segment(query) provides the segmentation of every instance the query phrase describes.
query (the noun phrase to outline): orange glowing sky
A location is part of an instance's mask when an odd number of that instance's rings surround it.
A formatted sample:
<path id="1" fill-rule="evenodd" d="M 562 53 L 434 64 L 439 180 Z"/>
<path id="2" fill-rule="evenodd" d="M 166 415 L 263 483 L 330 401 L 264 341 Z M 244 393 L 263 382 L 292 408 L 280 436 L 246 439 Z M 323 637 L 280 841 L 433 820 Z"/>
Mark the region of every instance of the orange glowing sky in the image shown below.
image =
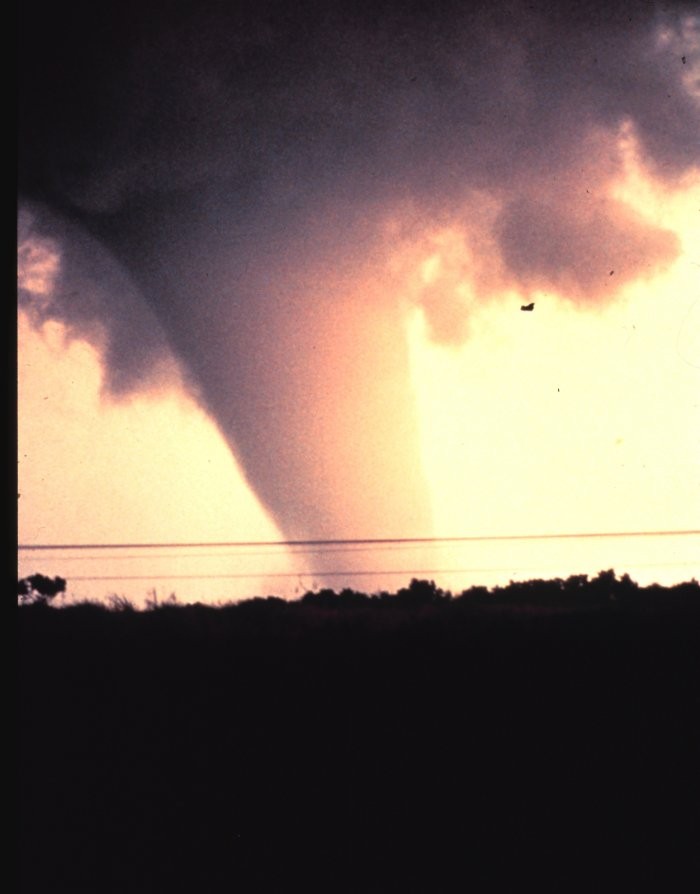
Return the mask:
<path id="1" fill-rule="evenodd" d="M 454 292 L 457 307 L 468 309 L 467 338 L 461 344 L 435 344 L 427 335 L 425 314 L 407 301 L 404 334 L 410 345 L 411 380 L 391 386 L 412 389 L 419 412 L 422 457 L 432 502 L 435 537 L 689 530 L 700 525 L 700 173 L 671 188 L 662 188 L 631 159 L 615 194 L 651 222 L 674 231 L 682 242 L 682 252 L 669 269 L 625 286 L 615 300 L 586 308 L 549 293 L 533 292 L 534 313 L 519 313 L 520 295 L 506 291 L 489 302 L 470 303 L 470 285 L 449 270 L 464 234 L 445 226 L 398 250 L 419 288 L 438 280 Z M 169 385 L 116 402 L 102 399 L 100 353 L 85 341 L 67 339 L 61 323 L 49 323 L 38 331 L 19 313 L 19 539 L 22 544 L 266 541 L 283 539 L 251 491 L 218 430 L 169 372 Z M 338 586 L 397 588 L 415 572 L 428 570 L 441 586 L 506 583 L 510 578 L 590 573 L 612 566 L 642 582 L 684 580 L 700 573 L 699 537 L 616 540 L 569 540 L 479 543 L 377 552 L 374 568 L 408 572 L 384 578 L 338 578 Z M 224 599 L 266 593 L 293 595 L 315 584 L 303 560 L 284 550 L 249 549 L 243 557 L 224 551 L 166 551 L 87 554 L 20 553 L 20 575 L 39 571 L 68 577 L 70 591 L 80 597 L 115 592 L 138 599 L 154 586 L 161 595 L 174 589 L 182 599 Z M 40 299 L 50 283 L 58 255 L 36 245 L 30 258 L 25 245 L 23 284 Z M 333 401 L 342 398 L 342 376 L 333 373 L 333 356 L 318 359 Z M 329 435 L 346 451 L 341 426 Z M 347 565 L 342 551 L 336 558 L 339 571 Z M 400 471 L 400 454 L 391 463 Z"/>

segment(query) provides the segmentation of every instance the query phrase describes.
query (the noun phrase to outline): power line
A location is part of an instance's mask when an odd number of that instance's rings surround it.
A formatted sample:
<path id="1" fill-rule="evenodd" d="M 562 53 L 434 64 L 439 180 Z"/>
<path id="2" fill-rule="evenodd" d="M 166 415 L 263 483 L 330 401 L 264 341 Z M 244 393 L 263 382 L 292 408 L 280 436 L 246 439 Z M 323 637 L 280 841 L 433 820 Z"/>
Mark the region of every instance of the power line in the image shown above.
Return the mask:
<path id="1" fill-rule="evenodd" d="M 186 552 L 151 554 L 147 557 L 142 553 L 133 553 L 85 555 L 61 555 L 61 561 L 141 561 L 147 558 L 151 560 L 174 560 L 195 559 L 200 560 L 210 558 L 222 559 L 227 558 L 256 558 L 275 556 L 286 556 L 290 554 L 294 556 L 305 556 L 337 554 L 356 554 L 374 552 L 410 551 L 416 545 L 409 543 L 391 543 L 380 545 L 375 544 L 301 548 L 297 547 L 290 550 L 282 548 L 276 551 L 266 550 L 247 551 L 235 550 L 231 547 L 223 546 L 219 550 L 227 549 L 234 550 L 228 552 Z M 451 544 L 436 543 L 424 545 L 431 548 L 449 548 Z M 107 545 L 100 549 L 108 549 Z M 55 547 L 60 551 L 62 547 Z"/>
<path id="2" fill-rule="evenodd" d="M 195 560 L 199 562 L 209 559 L 215 560 L 283 557 L 287 556 L 304 557 L 338 555 L 356 555 L 372 553 L 382 553 L 409 552 L 416 549 L 416 545 L 409 543 L 375 545 L 304 548 L 271 550 L 236 550 L 230 547 L 222 547 L 218 552 L 166 552 L 162 553 L 134 552 L 106 553 L 98 551 L 93 554 L 85 554 L 86 550 L 76 554 L 63 554 L 60 547 L 56 547 L 58 555 L 47 558 L 63 562 L 155 562 L 159 561 L 182 562 L 188 560 Z M 438 551 L 448 549 L 455 550 L 460 544 L 436 542 L 431 544 L 423 544 L 421 549 Z"/>
<path id="3" fill-rule="evenodd" d="M 192 548 L 247 548 L 348 546 L 352 545 L 371 546 L 402 544 L 411 544 L 415 545 L 443 543 L 526 541 L 581 539 L 596 539 L 700 536 L 700 530 L 601 532 L 464 536 L 447 537 L 369 538 L 261 541 L 129 543 L 79 544 L 18 544 L 19 551 L 122 549 L 140 549 L 163 548 L 171 549 Z"/>
<path id="4" fill-rule="evenodd" d="M 271 578 L 288 578 L 365 577 L 389 575 L 468 574 L 501 572 L 510 570 L 513 574 L 528 571 L 545 571 L 559 566 L 519 566 L 512 568 L 505 567 L 479 568 L 457 568 L 382 570 L 342 570 L 324 571 L 316 573 L 302 572 L 203 574 L 122 575 L 86 576 L 71 576 L 71 582 L 106 581 L 162 581 L 185 580 L 209 580 Z M 694 562 L 662 562 L 638 563 L 631 563 L 631 568 L 688 567 L 698 565 Z"/>

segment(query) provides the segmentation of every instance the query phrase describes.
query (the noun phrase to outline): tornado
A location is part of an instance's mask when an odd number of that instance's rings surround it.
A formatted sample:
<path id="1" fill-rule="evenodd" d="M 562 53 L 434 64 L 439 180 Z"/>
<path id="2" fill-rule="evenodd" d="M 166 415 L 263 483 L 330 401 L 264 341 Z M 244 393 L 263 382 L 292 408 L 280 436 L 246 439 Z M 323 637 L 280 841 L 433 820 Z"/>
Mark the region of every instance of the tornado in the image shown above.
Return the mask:
<path id="1" fill-rule="evenodd" d="M 175 360 L 190 392 L 213 418 L 263 505 L 289 540 L 430 536 L 430 497 L 423 475 L 406 335 L 407 316 L 419 310 L 431 337 L 448 348 L 469 338 L 468 303 L 492 301 L 516 291 L 515 311 L 539 289 L 591 308 L 615 298 L 621 287 L 669 265 L 679 252 L 677 237 L 645 220 L 615 198 L 613 186 L 623 167 L 622 138 L 632 141 L 646 169 L 665 182 L 677 182 L 700 165 L 700 19 L 691 4 L 494 2 L 424 4 L 408 2 L 122 2 L 56 4 L 40 1 L 21 5 L 19 28 L 19 250 L 50 245 L 60 258 L 59 270 L 43 300 L 20 288 L 20 306 L 37 324 L 59 319 L 72 337 L 90 339 L 100 347 L 107 400 L 156 385 L 165 360 Z M 439 231 L 459 234 L 449 258 L 432 277 L 420 276 Z"/>

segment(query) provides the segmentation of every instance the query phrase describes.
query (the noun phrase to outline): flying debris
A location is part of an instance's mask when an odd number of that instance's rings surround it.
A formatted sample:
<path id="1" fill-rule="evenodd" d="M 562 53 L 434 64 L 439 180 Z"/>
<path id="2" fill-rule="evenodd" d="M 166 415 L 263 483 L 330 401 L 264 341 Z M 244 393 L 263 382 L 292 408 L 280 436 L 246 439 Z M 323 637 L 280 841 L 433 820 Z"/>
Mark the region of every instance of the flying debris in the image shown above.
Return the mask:
<path id="1" fill-rule="evenodd" d="M 520 308 L 521 311 L 525 311 L 529 312 L 534 310 L 535 303 L 533 302 L 527 305 L 522 305 Z"/>

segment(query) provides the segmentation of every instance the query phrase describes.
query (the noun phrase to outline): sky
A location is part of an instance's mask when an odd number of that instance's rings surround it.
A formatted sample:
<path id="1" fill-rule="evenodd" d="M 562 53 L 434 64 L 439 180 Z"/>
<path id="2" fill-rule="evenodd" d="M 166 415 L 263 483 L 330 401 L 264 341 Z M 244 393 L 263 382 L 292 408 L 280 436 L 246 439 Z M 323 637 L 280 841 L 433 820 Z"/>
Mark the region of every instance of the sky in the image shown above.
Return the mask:
<path id="1" fill-rule="evenodd" d="M 251 543 L 289 540 L 519 536 L 700 530 L 700 19 L 686 6 L 595 4 L 568 14 L 549 4 L 449 4 L 437 15 L 410 4 L 254 4 L 199 4 L 196 16 L 185 2 L 166 18 L 143 4 L 85 14 L 76 30 L 53 7 L 40 5 L 21 29 L 19 211 L 19 538 L 21 544 Z M 306 550 L 272 547 L 20 552 L 20 571 L 62 574 L 76 594 L 175 592 L 183 598 L 233 598 L 260 593 L 294 594 L 319 585 L 393 588 L 422 573 L 452 587 L 616 569 L 642 582 L 672 582 L 698 576 L 698 536 L 491 540 Z"/>

